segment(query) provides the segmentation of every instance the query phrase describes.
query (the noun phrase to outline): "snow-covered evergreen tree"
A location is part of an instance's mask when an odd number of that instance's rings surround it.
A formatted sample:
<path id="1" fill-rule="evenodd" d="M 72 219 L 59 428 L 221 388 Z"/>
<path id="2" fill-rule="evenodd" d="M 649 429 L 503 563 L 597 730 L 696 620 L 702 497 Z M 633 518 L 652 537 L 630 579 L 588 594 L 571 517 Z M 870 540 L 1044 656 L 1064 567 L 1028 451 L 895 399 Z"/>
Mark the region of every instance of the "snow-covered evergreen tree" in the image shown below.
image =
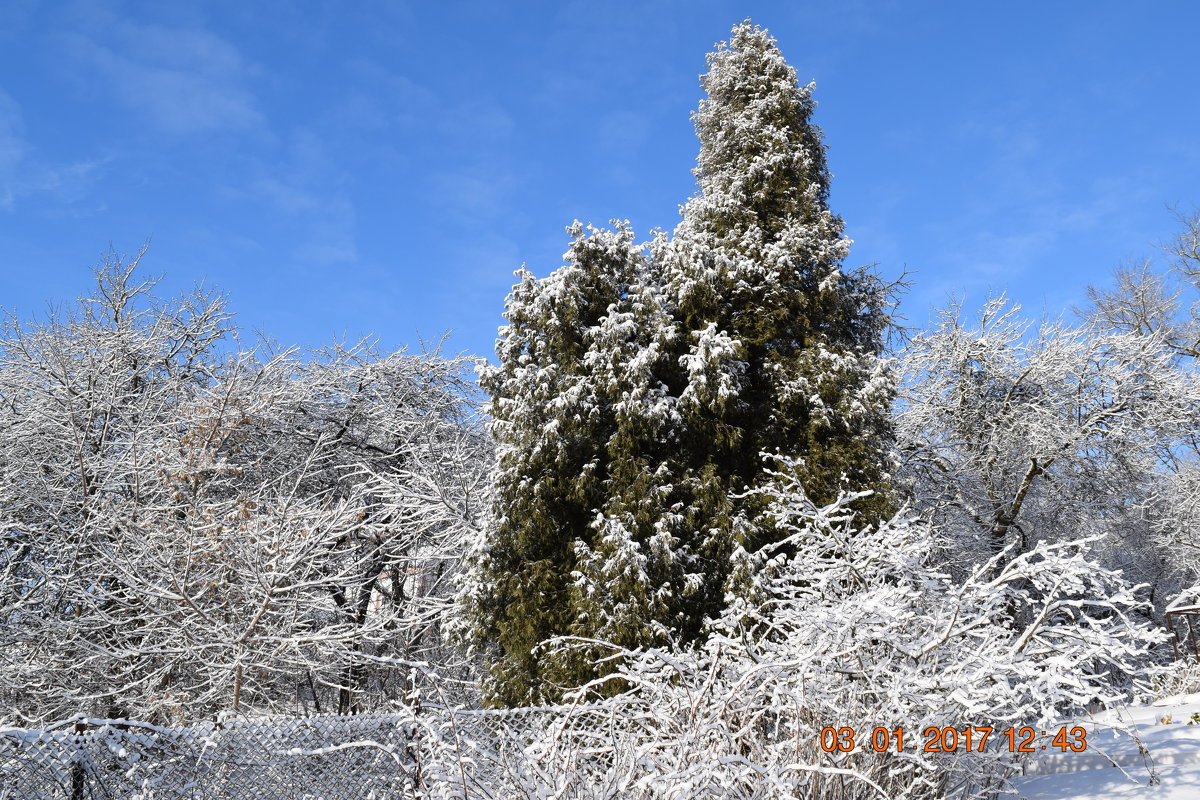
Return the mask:
<path id="1" fill-rule="evenodd" d="M 730 40 L 709 56 L 710 69 L 702 83 L 707 94 L 694 117 L 701 146 L 696 173 L 700 190 L 687 204 L 673 238 L 657 240 L 652 259 L 675 334 L 669 337 L 676 350 L 661 361 L 661 380 L 678 399 L 679 443 L 669 470 L 692 517 L 709 523 L 732 520 L 709 531 L 697 529 L 691 550 L 705 560 L 703 596 L 692 607 L 712 616 L 721 610 L 733 552 L 753 550 L 778 536 L 770 523 L 763 523 L 755 495 L 744 494 L 770 480 L 762 454 L 777 453 L 794 458 L 807 492 L 818 502 L 831 502 L 843 489 L 873 487 L 874 493 L 860 500 L 861 520 L 876 521 L 888 506 L 887 481 L 892 381 L 878 358 L 888 325 L 886 289 L 870 270 L 843 268 L 850 244 L 841 219 L 828 209 L 829 176 L 820 129 L 813 124 L 812 85 L 802 86 L 767 32 L 747 22 L 734 27 Z"/>
<path id="2" fill-rule="evenodd" d="M 497 647 L 500 657 L 491 663 L 496 701 L 513 704 L 555 694 L 554 683 L 575 683 L 566 666 L 542 663 L 535 647 L 545 639 L 568 632 L 577 616 L 571 600 L 577 543 L 592 541 L 611 527 L 596 515 L 604 502 L 609 466 L 604 447 L 613 427 L 611 392 L 596 379 L 604 370 L 596 347 L 604 319 L 625 295 L 642 259 L 630 230 L 602 231 L 575 224 L 565 266 L 541 281 L 522 269 L 506 307 L 507 325 L 498 344 L 499 366 L 482 368 L 480 385 L 490 394 L 493 429 L 499 445 L 494 491 L 494 516 L 488 541 L 476 556 L 475 577 L 468 590 L 472 616 L 478 623 L 476 635 Z"/>
<path id="3" fill-rule="evenodd" d="M 466 595 L 478 637 L 494 646 L 492 692 L 498 703 L 546 700 L 592 676 L 587 651 L 541 652 L 538 643 L 563 634 L 604 640 L 629 649 L 697 639 L 725 607 L 736 565 L 776 535 L 757 490 L 770 482 L 763 453 L 789 456 L 812 498 L 829 503 L 845 488 L 880 487 L 886 482 L 891 381 L 877 360 L 886 326 L 885 292 L 871 272 L 842 269 L 849 247 L 840 219 L 828 210 L 829 177 L 820 131 L 810 121 L 815 103 L 766 31 L 745 22 L 711 56 L 695 124 L 701 145 L 697 174 L 700 192 L 688 202 L 673 237 L 661 233 L 645 248 L 635 244 L 627 226 L 610 233 L 576 227 L 566 266 L 540 282 L 525 273 L 511 295 L 498 352 L 500 365 L 483 371 L 481 383 L 490 394 L 500 455 L 491 534 L 479 552 Z M 886 490 L 860 499 L 862 519 L 875 520 L 888 505 Z"/>

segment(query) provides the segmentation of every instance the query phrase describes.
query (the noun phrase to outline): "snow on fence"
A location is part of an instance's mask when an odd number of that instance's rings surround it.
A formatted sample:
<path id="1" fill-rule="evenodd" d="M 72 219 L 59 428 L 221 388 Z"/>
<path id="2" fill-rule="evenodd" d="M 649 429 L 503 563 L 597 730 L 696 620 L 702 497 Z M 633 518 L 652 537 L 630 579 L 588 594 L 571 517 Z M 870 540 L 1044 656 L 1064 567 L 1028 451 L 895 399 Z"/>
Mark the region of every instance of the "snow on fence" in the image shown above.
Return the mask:
<path id="1" fill-rule="evenodd" d="M 128 720 L 77 720 L 45 730 L 0 729 L 0 797 L 5 800 L 123 798 L 261 798 L 265 800 L 348 797 L 387 797 L 399 795 L 418 778 L 418 767 L 412 751 L 415 730 L 410 717 L 395 715 L 258 720 L 233 719 L 184 728 L 165 728 Z"/>
<path id="2" fill-rule="evenodd" d="M 342 798 L 461 797 L 508 782 L 516 772 L 536 781 L 548 752 L 534 743 L 571 741 L 572 753 L 603 753 L 604 727 L 597 708 L 581 707 L 480 711 L 431 707 L 386 715 L 322 716 L 294 719 L 231 719 L 188 727 L 166 728 L 130 720 L 74 719 L 39 730 L 0 728 L 0 800 L 159 800 L 223 798 L 234 800 L 327 800 Z"/>

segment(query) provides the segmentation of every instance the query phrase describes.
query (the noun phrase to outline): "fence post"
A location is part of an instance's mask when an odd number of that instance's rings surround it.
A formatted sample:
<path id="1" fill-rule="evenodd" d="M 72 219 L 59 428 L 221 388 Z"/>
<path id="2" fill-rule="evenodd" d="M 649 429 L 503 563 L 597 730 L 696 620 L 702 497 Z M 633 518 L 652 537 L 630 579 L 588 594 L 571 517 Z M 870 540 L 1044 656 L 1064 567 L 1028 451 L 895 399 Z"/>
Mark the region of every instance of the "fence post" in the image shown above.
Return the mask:
<path id="1" fill-rule="evenodd" d="M 423 791 L 421 736 L 420 721 L 418 717 L 421 712 L 421 701 L 419 695 L 412 708 L 413 721 L 411 729 L 412 733 L 410 740 L 413 746 L 411 748 L 415 764 L 414 775 L 414 794 Z"/>
<path id="2" fill-rule="evenodd" d="M 80 757 L 80 752 L 83 748 L 84 744 L 83 734 L 87 726 L 86 720 L 81 719 L 74 724 L 73 729 L 75 734 L 73 738 L 75 746 L 72 755 L 71 782 L 71 800 L 85 800 L 85 769 Z"/>

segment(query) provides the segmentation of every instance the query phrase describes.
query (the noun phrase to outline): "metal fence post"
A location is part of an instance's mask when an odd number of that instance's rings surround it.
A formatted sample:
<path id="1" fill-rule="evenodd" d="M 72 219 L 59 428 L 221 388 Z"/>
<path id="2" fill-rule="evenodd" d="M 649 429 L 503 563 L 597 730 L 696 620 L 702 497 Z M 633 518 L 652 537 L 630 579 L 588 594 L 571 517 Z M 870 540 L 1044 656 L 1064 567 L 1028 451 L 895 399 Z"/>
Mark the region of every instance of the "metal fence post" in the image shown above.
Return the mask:
<path id="1" fill-rule="evenodd" d="M 80 758 L 80 754 L 84 747 L 84 735 L 87 725 L 85 720 L 79 720 L 73 725 L 75 747 L 72 756 L 71 781 L 71 800 L 85 800 L 85 768 Z"/>

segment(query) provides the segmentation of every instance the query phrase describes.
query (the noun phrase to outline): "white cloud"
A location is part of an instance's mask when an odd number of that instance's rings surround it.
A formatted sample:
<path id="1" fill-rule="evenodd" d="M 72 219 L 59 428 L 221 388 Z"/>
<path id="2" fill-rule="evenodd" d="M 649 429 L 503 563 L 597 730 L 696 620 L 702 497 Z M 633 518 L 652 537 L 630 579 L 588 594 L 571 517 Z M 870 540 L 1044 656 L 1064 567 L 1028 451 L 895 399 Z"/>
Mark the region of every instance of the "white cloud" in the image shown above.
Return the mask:
<path id="1" fill-rule="evenodd" d="M 23 134 L 23 118 L 19 107 L 9 95 L 0 90 L 0 208 L 11 208 L 16 192 L 16 175 L 18 167 L 25 157 L 28 147 Z"/>
<path id="2" fill-rule="evenodd" d="M 471 166 L 437 172 L 432 178 L 432 199 L 467 220 L 479 217 L 494 218 L 505 213 L 514 181 L 513 176 L 504 169 L 486 165 Z"/>
<path id="3" fill-rule="evenodd" d="M 256 176 L 243 187 L 227 187 L 235 195 L 247 193 L 263 199 L 287 218 L 286 224 L 295 228 L 293 257 L 303 262 L 327 265 L 353 263 L 359 258 L 356 235 L 357 217 L 355 206 L 346 187 L 348 176 L 331 155 L 329 146 L 317 132 L 309 128 L 296 128 L 287 137 L 286 158 L 277 163 L 255 162 Z"/>
<path id="4" fill-rule="evenodd" d="M 597 127 L 597 134 L 603 147 L 611 151 L 624 154 L 637 149 L 647 140 L 653 128 L 653 124 L 646 113 L 632 110 L 622 110 L 607 113 L 602 116 Z"/>
<path id="5" fill-rule="evenodd" d="M 65 35 L 67 50 L 81 66 L 91 69 L 118 101 L 145 117 L 158 128 L 172 134 L 207 133 L 220 130 L 241 130 L 262 127 L 266 122 L 255 97 L 246 84 L 257 71 L 232 44 L 210 32 L 197 28 L 170 27 L 156 24 L 138 24 L 124 19 L 101 22 L 101 28 Z"/>
<path id="6" fill-rule="evenodd" d="M 65 201 L 76 199 L 82 188 L 94 181 L 106 160 L 102 159 L 57 165 L 45 164 L 36 159 L 34 149 L 25 136 L 24 118 L 20 107 L 12 97 L 0 88 L 0 210 L 12 211 L 20 198 L 38 194 L 52 194 Z"/>

